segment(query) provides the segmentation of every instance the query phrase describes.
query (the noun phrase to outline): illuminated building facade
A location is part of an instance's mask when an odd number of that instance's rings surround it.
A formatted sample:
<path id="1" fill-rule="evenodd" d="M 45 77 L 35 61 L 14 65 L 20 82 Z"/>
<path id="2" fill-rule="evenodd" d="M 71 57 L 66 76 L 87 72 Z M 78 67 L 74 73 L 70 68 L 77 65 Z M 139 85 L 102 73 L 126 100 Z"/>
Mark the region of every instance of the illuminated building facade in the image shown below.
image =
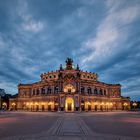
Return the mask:
<path id="1" fill-rule="evenodd" d="M 81 71 L 78 65 L 74 69 L 73 61 L 71 58 L 67 58 L 65 67 L 64 69 L 61 63 L 59 70 L 41 74 L 41 80 L 38 82 L 31 84 L 19 84 L 18 87 L 18 97 L 14 99 L 10 99 L 10 108 L 15 109 L 21 110 L 38 111 L 64 111 L 68 112 L 79 111 L 102 111 L 121 110 L 125 109 L 129 110 L 130 108 L 130 98 L 128 97 L 122 97 L 121 94 L 121 85 L 119 84 L 108 84 L 98 81 L 98 75 L 95 73 Z"/>

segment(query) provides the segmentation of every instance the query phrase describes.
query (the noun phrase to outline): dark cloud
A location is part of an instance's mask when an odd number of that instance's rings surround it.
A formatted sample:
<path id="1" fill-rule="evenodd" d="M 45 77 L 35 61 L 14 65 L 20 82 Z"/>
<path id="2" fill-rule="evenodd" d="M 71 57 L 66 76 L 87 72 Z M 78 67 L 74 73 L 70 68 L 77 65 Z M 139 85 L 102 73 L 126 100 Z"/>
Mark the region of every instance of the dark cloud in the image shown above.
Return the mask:
<path id="1" fill-rule="evenodd" d="M 10 93 L 18 92 L 16 87 L 20 79 L 22 82 L 29 83 L 40 80 L 40 73 L 58 69 L 61 62 L 64 66 L 66 57 L 73 57 L 75 64 L 80 64 L 81 69 L 98 73 L 100 77 L 100 80 L 109 83 L 122 83 L 122 94 L 126 96 L 130 96 L 134 99 L 139 99 L 139 82 L 140 68 L 139 64 L 140 56 L 140 38 L 139 40 L 140 32 L 139 25 L 140 21 L 139 17 L 138 8 L 140 4 L 138 1 L 118 1 L 114 2 L 113 4 L 109 1 L 102 2 L 93 0 L 94 1 L 86 0 L 69 1 L 61 0 L 63 1 L 42 0 L 37 0 L 21 1 L 14 0 L 12 1 L 6 0 L 0 2 L 0 76 L 0 87 L 5 89 Z M 129 82 L 133 80 L 137 82 Z M 88 58 L 92 58 L 89 61 Z"/>

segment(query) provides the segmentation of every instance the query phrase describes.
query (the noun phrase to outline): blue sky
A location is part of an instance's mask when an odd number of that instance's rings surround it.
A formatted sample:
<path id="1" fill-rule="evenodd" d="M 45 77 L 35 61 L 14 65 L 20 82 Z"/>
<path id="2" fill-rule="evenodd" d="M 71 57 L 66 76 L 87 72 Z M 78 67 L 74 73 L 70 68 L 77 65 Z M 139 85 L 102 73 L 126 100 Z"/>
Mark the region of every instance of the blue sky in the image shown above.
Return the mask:
<path id="1" fill-rule="evenodd" d="M 9 93 L 17 93 L 17 84 L 21 81 L 24 83 L 31 83 L 40 80 L 40 73 L 58 69 L 60 63 L 64 64 L 67 57 L 73 57 L 75 64 L 79 63 L 80 69 L 98 73 L 100 81 L 108 83 L 120 83 L 122 86 L 122 96 L 129 96 L 134 100 L 140 100 L 140 25 L 140 0 L 63 0 L 1 0 L 0 3 L 0 88 L 4 88 Z"/>

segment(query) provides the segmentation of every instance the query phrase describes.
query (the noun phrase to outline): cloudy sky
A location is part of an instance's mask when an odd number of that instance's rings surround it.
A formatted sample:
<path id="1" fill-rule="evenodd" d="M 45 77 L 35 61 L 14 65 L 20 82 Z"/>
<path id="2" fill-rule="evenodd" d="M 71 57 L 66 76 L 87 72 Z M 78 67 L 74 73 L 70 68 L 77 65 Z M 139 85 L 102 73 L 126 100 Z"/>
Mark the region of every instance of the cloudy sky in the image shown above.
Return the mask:
<path id="1" fill-rule="evenodd" d="M 67 57 L 73 57 L 75 64 L 80 64 L 80 69 L 98 73 L 100 81 L 108 83 L 120 83 L 122 86 L 122 96 L 129 96 L 134 100 L 140 100 L 140 0 L 71 0 L 0 0 L 0 88 L 4 88 L 8 93 L 17 94 L 17 85 L 20 81 L 23 83 L 31 83 L 40 80 L 40 73 L 58 69 L 61 62 L 64 66 Z"/>

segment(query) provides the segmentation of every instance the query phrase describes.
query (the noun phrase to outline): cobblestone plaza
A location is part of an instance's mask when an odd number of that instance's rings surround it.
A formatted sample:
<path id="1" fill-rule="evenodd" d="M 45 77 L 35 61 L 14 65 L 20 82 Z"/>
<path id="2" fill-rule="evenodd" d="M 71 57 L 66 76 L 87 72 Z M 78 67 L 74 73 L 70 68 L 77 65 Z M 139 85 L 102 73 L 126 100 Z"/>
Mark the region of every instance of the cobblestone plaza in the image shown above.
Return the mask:
<path id="1" fill-rule="evenodd" d="M 71 113 L 65 113 L 59 112 L 61 113 L 43 112 L 9 112 L 11 113 L 4 112 L 6 113 L 1 113 L 0 118 L 0 139 L 3 140 L 59 140 L 138 140 L 140 137 L 140 132 L 139 134 L 140 126 L 140 112 L 101 112 Z"/>

